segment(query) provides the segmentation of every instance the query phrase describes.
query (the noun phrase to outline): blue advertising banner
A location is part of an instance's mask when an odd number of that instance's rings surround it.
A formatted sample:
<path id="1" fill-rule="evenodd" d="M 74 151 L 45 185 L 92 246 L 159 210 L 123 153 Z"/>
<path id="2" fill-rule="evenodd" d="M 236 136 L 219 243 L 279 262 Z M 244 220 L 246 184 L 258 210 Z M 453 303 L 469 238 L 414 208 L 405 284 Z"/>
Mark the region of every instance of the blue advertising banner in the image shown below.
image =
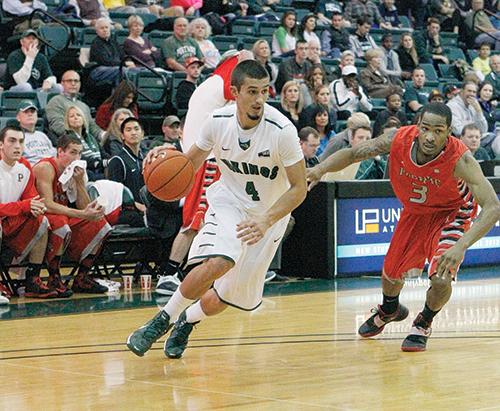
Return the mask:
<path id="1" fill-rule="evenodd" d="M 357 274 L 367 272 L 381 272 L 385 255 L 387 251 L 396 225 L 399 220 L 402 206 L 396 197 L 382 198 L 337 199 L 337 247 L 336 251 L 337 263 L 337 274 Z M 500 263 L 500 226 L 498 222 L 487 235 L 477 242 L 467 251 L 463 266 L 496 263 Z"/>

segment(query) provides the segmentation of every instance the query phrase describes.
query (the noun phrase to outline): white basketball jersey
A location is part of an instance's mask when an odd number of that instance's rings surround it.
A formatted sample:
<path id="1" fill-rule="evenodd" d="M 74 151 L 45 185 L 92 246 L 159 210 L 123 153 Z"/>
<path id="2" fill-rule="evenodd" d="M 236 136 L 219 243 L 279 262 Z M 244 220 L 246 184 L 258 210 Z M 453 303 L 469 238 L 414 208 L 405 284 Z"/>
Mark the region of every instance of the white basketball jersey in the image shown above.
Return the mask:
<path id="1" fill-rule="evenodd" d="M 222 185 L 246 211 L 253 215 L 259 215 L 267 211 L 290 187 L 285 168 L 295 164 L 304 159 L 296 129 L 288 119 L 274 108 L 266 104 L 264 108 L 264 113 L 261 121 L 254 129 L 244 130 L 239 126 L 236 113 L 237 105 L 228 106 L 214 111 L 203 125 L 200 136 L 196 144 L 201 149 L 205 151 L 213 151 L 221 173 L 221 179 L 213 185 Z"/>
<path id="2" fill-rule="evenodd" d="M 11 167 L 2 160 L 0 160 L 0 203 L 5 204 L 20 201 L 31 177 L 31 169 L 24 162 L 27 160 L 22 159 L 12 167 Z"/>

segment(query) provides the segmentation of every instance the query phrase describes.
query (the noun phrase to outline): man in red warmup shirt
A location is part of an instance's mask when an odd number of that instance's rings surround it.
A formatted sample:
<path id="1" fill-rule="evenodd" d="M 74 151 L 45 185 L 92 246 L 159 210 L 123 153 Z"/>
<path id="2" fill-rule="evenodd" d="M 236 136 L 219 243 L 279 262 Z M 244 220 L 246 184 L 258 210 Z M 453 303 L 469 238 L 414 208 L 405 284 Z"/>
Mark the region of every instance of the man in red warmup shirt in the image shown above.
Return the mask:
<path id="1" fill-rule="evenodd" d="M 421 274 L 427 258 L 429 262 L 428 274 L 432 284 L 427 293 L 425 306 L 415 319 L 410 333 L 403 342 L 402 351 L 425 351 L 433 319 L 451 297 L 451 286 L 467 249 L 489 232 L 500 217 L 500 203 L 492 186 L 484 176 L 479 165 L 467 147 L 459 140 L 451 136 L 451 111 L 444 103 L 430 103 L 424 107 L 420 121 L 416 126 L 403 127 L 355 147 L 338 151 L 317 166 L 308 170 L 307 176 L 311 183 L 310 188 L 314 187 L 324 173 L 341 170 L 351 164 L 383 154 L 390 153 L 390 180 L 396 196 L 404 206 L 384 262 L 382 276 L 383 304 L 379 305 L 374 314 L 357 330 L 362 337 L 372 337 L 382 332 L 386 324 L 393 321 L 403 321 L 408 315 L 408 309 L 399 302 L 399 294 L 404 284 L 404 278 Z M 471 224 L 477 212 L 477 203 L 482 209 L 471 228 Z"/>

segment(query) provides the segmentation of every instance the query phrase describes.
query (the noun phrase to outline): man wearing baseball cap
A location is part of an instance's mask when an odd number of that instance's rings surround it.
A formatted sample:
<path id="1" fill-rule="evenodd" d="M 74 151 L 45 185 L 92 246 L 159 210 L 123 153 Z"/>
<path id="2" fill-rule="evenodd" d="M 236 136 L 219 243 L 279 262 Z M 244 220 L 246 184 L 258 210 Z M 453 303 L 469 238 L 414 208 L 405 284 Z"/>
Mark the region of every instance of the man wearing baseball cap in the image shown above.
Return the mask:
<path id="1" fill-rule="evenodd" d="M 373 107 L 369 101 L 357 79 L 357 70 L 355 66 L 348 65 L 342 68 L 342 75 L 340 79 L 334 81 L 330 84 L 331 100 L 333 108 L 337 111 L 338 119 L 347 119 L 354 113 L 361 111 L 367 113 L 371 111 Z"/>
<path id="2" fill-rule="evenodd" d="M 10 54 L 7 59 L 7 64 L 6 71 L 1 84 L 0 90 L 6 90 L 24 92 L 39 91 L 50 92 L 62 92 L 62 86 L 58 84 L 56 78 L 53 74 L 47 59 L 43 54 L 39 53 L 39 41 L 37 33 L 32 29 L 25 30 L 20 38 L 21 47 Z"/>
<path id="3" fill-rule="evenodd" d="M 46 134 L 35 129 L 38 118 L 37 111 L 38 109 L 36 104 L 31 100 L 22 100 L 18 106 L 16 118 L 23 130 L 25 135 L 23 157 L 33 166 L 42 159 L 55 156 L 57 152 L 52 143 Z"/>
<path id="4" fill-rule="evenodd" d="M 180 82 L 177 88 L 175 96 L 175 100 L 177 109 L 182 110 L 188 110 L 189 101 L 197 86 L 201 75 L 204 64 L 204 62 L 197 57 L 188 57 L 184 65 L 186 73 L 186 79 Z"/>
<path id="5" fill-rule="evenodd" d="M 438 90 L 433 90 L 429 93 L 428 102 L 430 103 L 435 102 L 439 102 L 444 103 L 445 101 L 445 97 L 443 93 Z"/>
<path id="6" fill-rule="evenodd" d="M 163 136 L 157 136 L 150 145 L 150 149 L 157 146 L 161 146 L 167 143 L 172 144 L 177 150 L 182 151 L 180 144 L 180 125 L 181 121 L 178 117 L 174 115 L 170 115 L 165 118 L 162 124 L 162 128 Z"/>

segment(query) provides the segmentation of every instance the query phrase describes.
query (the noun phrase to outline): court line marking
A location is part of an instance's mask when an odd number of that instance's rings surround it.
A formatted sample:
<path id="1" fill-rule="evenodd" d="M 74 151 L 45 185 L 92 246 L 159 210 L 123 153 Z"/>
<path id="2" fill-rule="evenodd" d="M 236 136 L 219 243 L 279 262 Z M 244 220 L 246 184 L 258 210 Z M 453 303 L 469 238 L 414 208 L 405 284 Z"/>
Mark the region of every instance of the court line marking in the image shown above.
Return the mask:
<path id="1" fill-rule="evenodd" d="M 343 411 L 356 411 L 357 409 L 320 404 L 309 403 L 298 401 L 286 400 L 275 398 L 262 397 L 245 394 L 241 394 L 229 392 L 188 387 L 177 385 L 161 383 L 116 377 L 118 379 L 123 382 L 144 384 L 154 386 L 175 388 L 176 389 L 182 389 L 195 392 L 200 392 L 223 395 L 227 395 L 231 397 L 252 399 L 256 400 L 287 404 L 306 406 L 312 406 L 320 408 L 340 410 Z M 60 370 L 44 367 L 38 367 L 21 364 L 15 364 L 5 363 L 5 365 L 9 365 L 17 367 L 22 367 L 26 368 L 72 375 L 76 375 L 101 379 L 112 379 L 112 377 L 72 371 Z M 363 411 L 362 409 L 358 409 L 358 411 Z"/>

